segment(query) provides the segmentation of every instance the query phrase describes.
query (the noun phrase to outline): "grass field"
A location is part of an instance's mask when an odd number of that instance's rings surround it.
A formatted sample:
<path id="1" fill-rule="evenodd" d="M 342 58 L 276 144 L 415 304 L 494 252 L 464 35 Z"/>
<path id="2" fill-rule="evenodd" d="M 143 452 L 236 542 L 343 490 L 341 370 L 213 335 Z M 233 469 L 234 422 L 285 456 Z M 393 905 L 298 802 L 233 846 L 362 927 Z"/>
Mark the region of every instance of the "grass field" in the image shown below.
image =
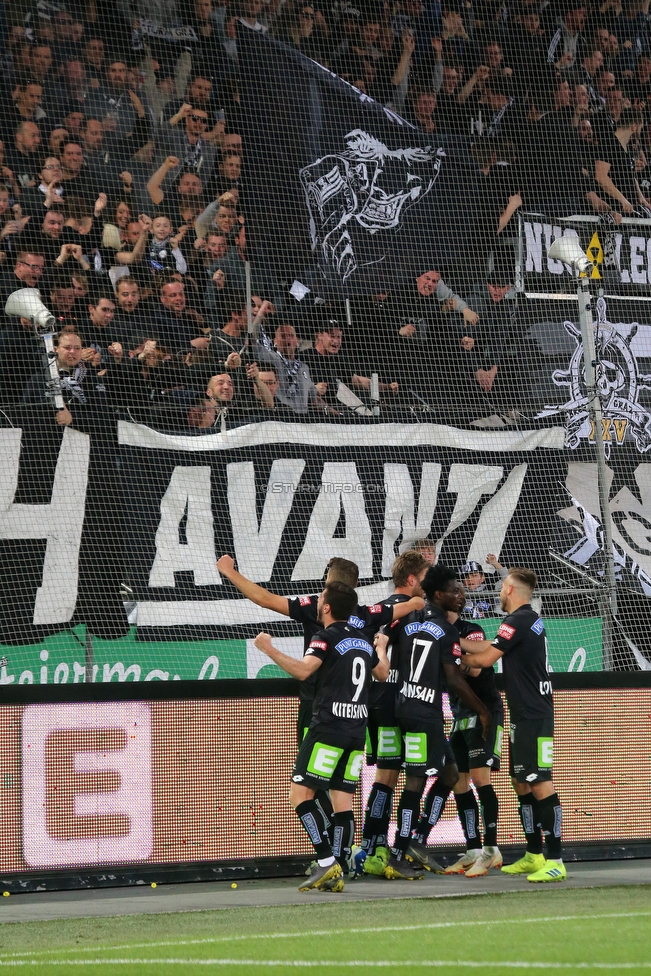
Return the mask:
<path id="1" fill-rule="evenodd" d="M 396 974 L 433 971 L 456 975 L 474 970 L 499 973 L 515 970 L 546 969 L 572 973 L 605 970 L 615 973 L 651 969 L 651 886 L 575 890 L 556 887 L 515 894 L 473 896 L 438 900 L 417 899 L 338 903 L 335 895 L 323 895 L 323 903 L 279 908 L 243 908 L 210 912 L 129 916 L 1 925 L 0 930 L 0 969 L 48 971 L 61 976 L 89 971 L 111 976 L 162 974 L 255 973 L 268 968 L 279 974 L 305 969 L 335 972 L 351 968 L 384 969 Z"/>

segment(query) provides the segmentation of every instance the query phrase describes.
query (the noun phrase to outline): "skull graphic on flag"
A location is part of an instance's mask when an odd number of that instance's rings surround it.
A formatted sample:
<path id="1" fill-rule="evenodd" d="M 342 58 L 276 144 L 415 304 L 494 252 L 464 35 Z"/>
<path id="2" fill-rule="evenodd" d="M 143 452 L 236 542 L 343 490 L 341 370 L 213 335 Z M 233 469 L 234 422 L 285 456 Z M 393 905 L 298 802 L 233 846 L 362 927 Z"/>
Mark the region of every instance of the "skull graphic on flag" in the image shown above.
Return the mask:
<path id="1" fill-rule="evenodd" d="M 432 188 L 439 173 L 444 152 L 430 147 L 403 148 L 392 150 L 369 133 L 356 129 L 345 135 L 346 148 L 339 153 L 327 154 L 299 171 L 310 217 L 310 232 L 313 251 L 319 253 L 320 262 L 326 268 L 332 270 L 344 281 L 359 268 L 383 260 L 391 243 L 370 250 L 368 236 L 399 229 L 406 210 L 423 199 Z"/>

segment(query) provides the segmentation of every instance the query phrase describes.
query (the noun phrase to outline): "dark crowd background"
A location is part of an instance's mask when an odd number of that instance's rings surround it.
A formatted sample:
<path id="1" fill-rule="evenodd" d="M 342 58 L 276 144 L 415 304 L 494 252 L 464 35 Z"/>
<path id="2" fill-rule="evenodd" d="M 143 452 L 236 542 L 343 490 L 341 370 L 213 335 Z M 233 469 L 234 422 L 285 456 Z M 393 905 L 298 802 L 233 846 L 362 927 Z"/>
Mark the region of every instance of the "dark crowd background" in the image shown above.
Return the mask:
<path id="1" fill-rule="evenodd" d="M 52 422 L 89 430 L 123 415 L 166 429 L 221 430 L 273 416 L 286 419 L 370 422 L 374 414 L 401 419 L 501 425 L 533 423 L 551 384 L 545 346 L 530 326 L 537 315 L 513 286 L 519 213 L 592 214 L 607 238 L 625 217 L 648 218 L 647 114 L 651 75 L 650 3 L 508 2 L 267 2 L 251 0 L 218 5 L 210 0 L 0 3 L 4 24 L 0 166 L 0 301 L 21 287 L 36 287 L 57 320 L 57 359 L 66 409 L 52 414 Z M 252 36 L 267 33 L 336 74 L 415 127 L 422 144 L 455 146 L 448 154 L 461 174 L 461 207 L 443 221 L 456 246 L 435 259 L 405 260 L 402 276 L 378 277 L 372 292 L 349 297 L 316 288 L 305 267 L 264 261 L 264 252 L 296 255 L 296 235 L 307 237 L 305 199 L 297 199 L 293 213 L 276 185 L 279 154 L 291 157 L 295 140 L 290 124 L 272 147 L 252 110 L 251 74 L 240 53 Z M 0 328 L 0 404 L 42 404 L 51 393 L 43 376 L 41 344 L 27 319 L 13 316 Z M 274 238 L 251 250 L 251 313 L 246 299 L 247 232 L 264 232 L 275 198 Z M 255 169 L 257 185 L 268 158 L 269 194 L 262 208 L 259 193 L 247 193 L 247 174 Z M 267 91 L 264 112 L 274 113 Z"/>

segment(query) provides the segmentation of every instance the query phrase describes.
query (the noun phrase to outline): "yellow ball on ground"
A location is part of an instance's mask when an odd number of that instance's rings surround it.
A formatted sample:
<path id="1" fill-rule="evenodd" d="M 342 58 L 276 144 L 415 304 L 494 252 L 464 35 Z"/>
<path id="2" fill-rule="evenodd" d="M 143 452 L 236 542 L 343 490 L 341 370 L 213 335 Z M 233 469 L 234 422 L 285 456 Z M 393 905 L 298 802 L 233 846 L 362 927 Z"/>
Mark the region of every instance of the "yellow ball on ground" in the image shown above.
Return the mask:
<path id="1" fill-rule="evenodd" d="M 232 883 L 231 886 L 232 889 L 236 889 L 237 887 L 237 883 Z"/>
<path id="2" fill-rule="evenodd" d="M 154 882 L 152 882 L 151 885 L 152 888 L 156 888 L 157 886 L 158 885 Z"/>
<path id="3" fill-rule="evenodd" d="M 10 896 L 10 892 L 8 891 L 4 891 L 3 894 L 4 897 L 8 897 Z"/>

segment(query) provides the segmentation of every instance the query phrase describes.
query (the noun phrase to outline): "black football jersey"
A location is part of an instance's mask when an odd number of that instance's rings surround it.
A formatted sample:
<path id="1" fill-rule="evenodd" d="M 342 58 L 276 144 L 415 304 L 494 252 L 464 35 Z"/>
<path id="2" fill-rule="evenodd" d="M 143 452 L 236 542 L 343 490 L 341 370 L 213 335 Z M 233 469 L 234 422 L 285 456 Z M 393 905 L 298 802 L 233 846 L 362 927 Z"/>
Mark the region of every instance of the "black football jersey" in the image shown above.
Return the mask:
<path id="1" fill-rule="evenodd" d="M 388 601 L 368 606 L 359 605 L 349 618 L 348 625 L 361 632 L 365 639 L 372 645 L 374 636 L 381 627 L 392 620 L 393 610 L 393 604 Z M 304 632 L 304 651 L 306 651 L 314 634 L 322 629 L 322 624 L 318 621 L 317 614 L 318 595 L 288 598 L 289 614 L 290 618 L 302 624 Z M 314 699 L 315 679 L 312 677 L 300 683 L 299 697 L 303 700 L 310 700 Z"/>
<path id="2" fill-rule="evenodd" d="M 497 688 L 493 666 L 482 669 L 480 674 L 476 676 L 464 675 L 465 680 L 480 700 L 491 710 L 498 709 L 502 706 L 501 697 Z M 469 640 L 486 640 L 486 635 L 482 628 L 472 620 L 466 620 L 459 618 L 454 625 L 458 632 L 460 637 Z M 469 717 L 476 714 L 454 695 L 450 693 L 449 698 L 451 710 L 455 719 Z"/>
<path id="3" fill-rule="evenodd" d="M 368 715 L 368 689 L 371 679 L 371 673 L 378 663 L 378 657 L 373 647 L 357 629 L 344 622 L 337 622 L 317 632 L 309 643 L 304 656 L 316 656 L 323 662 L 315 674 L 316 683 L 312 722 L 335 728 L 340 734 L 364 738 Z"/>
<path id="4" fill-rule="evenodd" d="M 393 656 L 393 648 L 398 640 L 404 623 L 412 621 L 417 616 L 415 611 L 403 618 L 386 623 L 381 630 L 389 636 L 389 643 L 387 647 L 387 654 L 390 665 L 389 677 L 386 682 L 378 682 L 373 679 L 369 693 L 369 703 L 371 707 L 377 706 L 388 697 L 394 698 L 398 679 L 398 668 L 392 664 Z M 409 601 L 410 597 L 403 594 L 394 593 L 384 601 L 384 605 L 388 605 L 392 607 L 396 604 Z"/>
<path id="5" fill-rule="evenodd" d="M 547 644 L 544 622 L 528 603 L 505 617 L 492 644 L 503 652 L 503 672 L 506 695 L 512 722 L 535 720 L 553 717 L 552 689 L 547 666 Z"/>
<path id="6" fill-rule="evenodd" d="M 394 651 L 398 658 L 398 686 L 395 711 L 397 717 L 430 721 L 438 713 L 442 713 L 443 664 L 461 665 L 461 651 L 458 632 L 448 621 L 444 613 L 430 603 L 416 615 L 416 620 L 404 626 Z"/>

